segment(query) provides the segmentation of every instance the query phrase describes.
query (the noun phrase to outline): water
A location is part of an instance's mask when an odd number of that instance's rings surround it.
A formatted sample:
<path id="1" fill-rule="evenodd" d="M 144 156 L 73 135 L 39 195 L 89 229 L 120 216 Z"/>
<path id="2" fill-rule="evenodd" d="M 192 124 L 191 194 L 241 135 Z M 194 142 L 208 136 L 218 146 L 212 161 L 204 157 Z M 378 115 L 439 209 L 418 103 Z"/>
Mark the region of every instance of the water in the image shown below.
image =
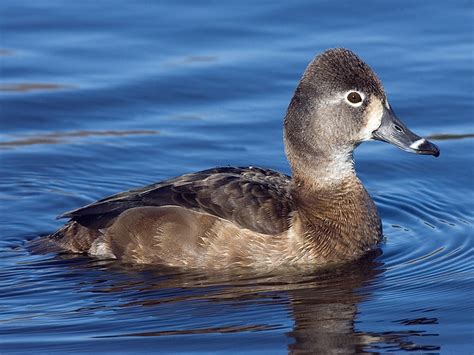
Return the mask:
<path id="1" fill-rule="evenodd" d="M 473 353 L 473 177 L 474 156 L 473 133 L 474 8 L 471 1 L 446 2 L 401 0 L 393 4 L 376 1 L 343 2 L 305 1 L 287 3 L 238 1 L 214 2 L 83 1 L 79 2 L 8 0 L 0 2 L 1 79 L 0 92 L 0 353 L 31 352 L 38 353 L 114 351 L 213 352 L 229 351 L 277 353 L 304 351 L 315 353 L 408 351 L 456 353 Z M 383 219 L 385 240 L 378 252 L 361 261 L 337 269 L 257 275 L 250 272 L 210 274 L 189 273 L 166 269 L 140 269 L 78 256 L 31 255 L 25 247 L 25 241 L 55 230 L 61 223 L 54 216 L 111 193 L 185 173 L 220 165 L 255 165 L 290 172 L 283 153 L 281 126 L 283 114 L 302 71 L 316 53 L 333 46 L 350 47 L 378 71 L 398 115 L 417 133 L 432 136 L 441 149 L 441 158 L 413 156 L 381 143 L 366 143 L 356 151 L 358 173 L 376 202 Z"/>

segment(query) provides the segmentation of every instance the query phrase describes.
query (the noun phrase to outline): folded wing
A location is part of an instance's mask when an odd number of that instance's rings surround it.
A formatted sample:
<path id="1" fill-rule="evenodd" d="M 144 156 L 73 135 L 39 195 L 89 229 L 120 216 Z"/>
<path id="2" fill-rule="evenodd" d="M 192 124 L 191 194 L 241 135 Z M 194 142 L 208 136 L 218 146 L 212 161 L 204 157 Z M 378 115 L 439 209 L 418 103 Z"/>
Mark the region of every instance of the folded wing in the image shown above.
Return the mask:
<path id="1" fill-rule="evenodd" d="M 292 199 L 290 191 L 291 180 L 289 176 L 268 169 L 224 167 L 212 169 L 185 175 L 141 188 L 119 193 L 105 198 L 84 207 L 63 214 L 60 218 L 67 217 L 86 227 L 93 229 L 106 228 L 111 225 L 115 218 L 125 210 L 136 207 L 153 206 L 167 206 L 172 205 L 210 214 L 220 218 L 226 219 L 242 227 L 264 234 L 278 234 L 288 229 L 290 217 L 293 207 Z"/>

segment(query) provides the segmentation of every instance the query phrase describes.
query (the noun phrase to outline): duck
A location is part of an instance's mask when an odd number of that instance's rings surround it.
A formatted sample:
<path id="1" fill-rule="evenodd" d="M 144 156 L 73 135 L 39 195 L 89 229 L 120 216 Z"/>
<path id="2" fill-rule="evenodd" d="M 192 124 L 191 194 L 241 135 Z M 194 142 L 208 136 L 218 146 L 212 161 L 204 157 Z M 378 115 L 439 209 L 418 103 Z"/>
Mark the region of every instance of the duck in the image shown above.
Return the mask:
<path id="1" fill-rule="evenodd" d="M 344 48 L 333 48 L 320 53 L 307 66 L 289 104 L 283 124 L 285 153 L 291 169 L 291 176 L 270 169 L 255 167 L 218 167 L 184 175 L 109 196 L 85 206 L 65 213 L 58 217 L 70 219 L 47 239 L 48 243 L 67 253 L 84 253 L 96 258 L 115 259 L 127 264 L 140 264 L 215 270 L 237 267 L 273 269 L 288 266 L 321 266 L 352 261 L 361 258 L 380 244 L 383 234 L 381 220 L 375 204 L 355 172 L 353 153 L 357 146 L 366 141 L 375 140 L 387 142 L 405 151 L 425 155 L 439 156 L 439 147 L 414 133 L 394 114 L 381 82 L 372 69 L 352 51 Z"/>

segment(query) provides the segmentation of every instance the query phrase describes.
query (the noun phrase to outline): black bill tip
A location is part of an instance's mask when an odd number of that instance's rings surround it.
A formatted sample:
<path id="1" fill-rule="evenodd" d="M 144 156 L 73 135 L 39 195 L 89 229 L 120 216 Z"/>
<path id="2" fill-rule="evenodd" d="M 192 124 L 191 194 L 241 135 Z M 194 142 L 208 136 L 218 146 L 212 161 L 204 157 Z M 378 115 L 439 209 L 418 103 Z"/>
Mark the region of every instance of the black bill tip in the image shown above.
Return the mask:
<path id="1" fill-rule="evenodd" d="M 418 154 L 428 155 L 432 155 L 436 157 L 439 157 L 440 153 L 440 151 L 438 147 L 434 144 L 427 140 L 423 138 L 420 138 L 420 139 L 416 141 L 410 145 L 410 149 L 414 152 Z"/>

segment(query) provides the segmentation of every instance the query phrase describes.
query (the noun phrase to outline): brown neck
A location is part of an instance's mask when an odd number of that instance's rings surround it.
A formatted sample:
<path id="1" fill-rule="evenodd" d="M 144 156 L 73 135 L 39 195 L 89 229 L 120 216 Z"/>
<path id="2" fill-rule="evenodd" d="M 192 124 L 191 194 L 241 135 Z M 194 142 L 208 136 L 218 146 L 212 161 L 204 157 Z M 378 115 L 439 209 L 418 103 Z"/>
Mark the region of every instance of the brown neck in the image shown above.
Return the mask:
<path id="1" fill-rule="evenodd" d="M 341 261 L 360 256 L 378 242 L 381 236 L 381 229 L 380 220 L 374 203 L 357 177 L 353 174 L 340 180 L 332 185 L 322 186 L 316 183 L 302 179 L 296 181 L 292 193 L 298 212 L 299 225 L 306 236 L 310 248 L 315 255 L 328 261 Z"/>

